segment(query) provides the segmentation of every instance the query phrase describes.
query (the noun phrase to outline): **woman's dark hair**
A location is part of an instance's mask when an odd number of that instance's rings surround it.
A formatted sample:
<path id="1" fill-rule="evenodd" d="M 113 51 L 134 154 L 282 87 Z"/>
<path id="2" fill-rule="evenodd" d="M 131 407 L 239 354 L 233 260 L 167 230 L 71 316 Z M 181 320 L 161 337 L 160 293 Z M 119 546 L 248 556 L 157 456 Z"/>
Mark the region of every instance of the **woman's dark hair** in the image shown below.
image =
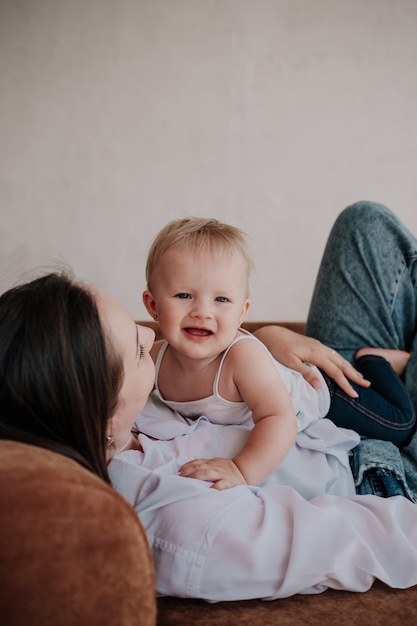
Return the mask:
<path id="1" fill-rule="evenodd" d="M 107 421 L 114 414 L 123 377 L 122 361 L 105 337 L 95 299 L 90 289 L 77 283 L 66 273 L 52 273 L 11 289 L 0 296 L 0 438 L 19 441 L 45 447 L 72 457 L 109 483 L 105 447 Z"/>

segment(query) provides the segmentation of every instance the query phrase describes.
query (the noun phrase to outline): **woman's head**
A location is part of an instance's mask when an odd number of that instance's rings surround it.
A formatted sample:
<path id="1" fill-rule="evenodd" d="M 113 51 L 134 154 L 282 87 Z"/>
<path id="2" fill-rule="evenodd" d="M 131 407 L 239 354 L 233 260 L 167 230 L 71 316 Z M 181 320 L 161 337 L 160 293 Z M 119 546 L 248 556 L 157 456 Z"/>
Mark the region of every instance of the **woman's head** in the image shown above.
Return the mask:
<path id="1" fill-rule="evenodd" d="M 150 353 L 155 337 L 154 331 L 149 328 L 137 325 L 129 314 L 116 299 L 104 291 L 96 290 L 95 295 L 107 343 L 112 346 L 112 350 L 118 354 L 122 361 L 123 381 L 118 394 L 117 404 L 112 416 L 108 422 L 107 439 L 112 442 L 108 451 L 110 456 L 125 448 L 130 446 L 132 438 L 131 434 L 132 424 L 142 409 L 154 384 L 155 367 Z"/>
<path id="2" fill-rule="evenodd" d="M 123 344 L 119 346 L 118 329 L 113 332 L 112 320 L 107 317 L 107 301 L 104 293 L 73 281 L 67 274 L 50 274 L 12 289 L 0 296 L 0 436 L 47 446 L 74 456 L 107 481 L 105 439 L 112 431 L 112 419 L 120 413 L 120 394 L 124 387 L 125 371 L 125 358 Z M 125 313 L 131 324 L 135 325 L 129 315 Z"/>

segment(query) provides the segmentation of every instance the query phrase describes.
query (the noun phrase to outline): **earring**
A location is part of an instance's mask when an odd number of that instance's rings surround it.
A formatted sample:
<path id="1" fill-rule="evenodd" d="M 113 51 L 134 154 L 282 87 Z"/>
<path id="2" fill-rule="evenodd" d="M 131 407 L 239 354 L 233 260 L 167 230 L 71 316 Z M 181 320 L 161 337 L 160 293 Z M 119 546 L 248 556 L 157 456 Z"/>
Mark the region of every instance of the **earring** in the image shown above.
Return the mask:
<path id="1" fill-rule="evenodd" d="M 106 436 L 106 448 L 107 448 L 111 447 L 114 443 L 113 437 L 111 436 Z"/>
<path id="2" fill-rule="evenodd" d="M 158 318 L 158 317 L 157 313 L 154 313 L 153 317 L 156 322 Z"/>

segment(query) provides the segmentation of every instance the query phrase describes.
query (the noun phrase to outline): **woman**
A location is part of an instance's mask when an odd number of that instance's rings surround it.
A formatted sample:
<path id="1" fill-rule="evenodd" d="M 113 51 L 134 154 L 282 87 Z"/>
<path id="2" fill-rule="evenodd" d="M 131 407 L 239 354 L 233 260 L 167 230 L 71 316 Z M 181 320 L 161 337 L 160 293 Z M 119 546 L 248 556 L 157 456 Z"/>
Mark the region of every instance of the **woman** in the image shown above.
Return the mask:
<path id="1" fill-rule="evenodd" d="M 87 285 L 75 282 L 66 274 L 51 274 L 10 290 L 0 297 L 0 437 L 40 445 L 72 457 L 109 483 L 107 464 L 112 456 L 126 447 L 134 447 L 138 441 L 130 434 L 132 422 L 142 407 L 153 383 L 154 369 L 149 352 L 154 340 L 154 332 L 146 327 L 138 327 L 129 315 L 109 294 Z"/>
<path id="2" fill-rule="evenodd" d="M 337 219 L 329 236 L 317 278 L 306 326 L 306 333 L 335 350 L 352 363 L 360 356 L 362 347 L 370 346 L 375 354 L 384 356 L 402 378 L 417 411 L 417 239 L 400 221 L 391 210 L 380 204 L 360 201 L 344 210 Z M 415 435 L 410 444 L 400 451 L 386 442 L 372 439 L 364 440 L 354 451 L 352 465 L 358 494 L 372 493 L 383 496 L 401 494 L 417 500 L 417 439 Z M 286 364 L 303 372 L 308 368 L 300 363 L 301 345 L 285 346 L 285 337 L 274 328 L 269 327 L 259 330 L 259 336 L 276 355 L 292 350 L 295 354 Z M 310 345 L 311 354 L 303 352 L 303 360 L 315 362 L 315 350 L 322 351 L 322 344 L 313 341 Z M 337 425 L 348 428 L 356 426 L 346 419 L 341 398 Z M 327 373 L 336 379 L 342 373 L 328 369 Z M 307 371 L 305 377 L 313 375 Z"/>
<path id="3" fill-rule="evenodd" d="M 323 452 L 297 444 L 299 456 L 322 456 L 323 491 L 342 492 L 348 496 L 311 494 L 310 502 L 291 487 L 273 483 L 260 488 L 243 485 L 221 492 L 211 489 L 209 483 L 178 476 L 166 442 L 154 442 L 144 435 L 132 436 L 131 429 L 135 417 L 142 408 L 153 383 L 153 367 L 148 352 L 153 339 L 151 331 L 138 327 L 124 309 L 111 297 L 97 289 L 74 282 L 63 276 L 51 275 L 14 289 L 0 297 L 0 431 L 3 438 L 28 441 L 68 454 L 107 481 L 106 459 L 112 482 L 135 507 L 145 527 L 154 553 L 158 593 L 213 600 L 284 597 L 298 592 L 317 593 L 329 587 L 362 591 L 368 589 L 376 577 L 397 588 L 417 584 L 417 509 L 404 497 L 385 499 L 372 496 L 354 497 L 352 479 L 344 462 L 343 438 L 353 436 L 331 424 L 335 438 L 334 470 Z M 353 371 L 344 360 L 324 346 L 297 337 L 296 358 L 311 360 L 312 345 L 317 352 L 314 362 L 330 374 L 332 369 L 342 380 Z M 193 433 L 180 438 L 183 454 L 193 454 Z M 153 470 L 139 462 L 147 456 L 146 461 L 158 469 Z M 205 432 L 207 446 L 212 431 Z M 204 419 L 196 425 L 204 431 Z"/>
<path id="4" fill-rule="evenodd" d="M 306 327 L 306 334 L 319 340 L 332 348 L 353 364 L 357 350 L 365 346 L 376 347 L 375 354 L 384 354 L 400 374 L 404 374 L 405 384 L 417 408 L 417 239 L 388 208 L 380 204 L 368 202 L 358 202 L 344 210 L 337 219 L 329 236 L 316 281 Z M 277 331 L 269 327 L 258 332 L 272 349 L 278 350 Z M 295 369 L 307 370 L 297 356 L 287 363 Z M 310 346 L 313 360 L 316 347 L 314 341 Z M 329 372 L 333 378 L 340 374 Z M 307 371 L 305 377 L 313 374 Z"/>

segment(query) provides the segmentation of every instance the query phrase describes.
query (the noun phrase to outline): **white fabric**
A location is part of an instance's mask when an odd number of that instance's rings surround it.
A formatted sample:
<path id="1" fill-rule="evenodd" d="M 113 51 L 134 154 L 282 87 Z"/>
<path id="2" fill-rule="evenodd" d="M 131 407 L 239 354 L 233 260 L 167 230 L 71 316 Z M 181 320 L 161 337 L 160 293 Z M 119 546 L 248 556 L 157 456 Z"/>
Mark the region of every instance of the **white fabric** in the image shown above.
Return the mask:
<path id="1" fill-rule="evenodd" d="M 297 434 L 296 441 L 289 451 L 281 466 L 261 484 L 281 484 L 293 486 L 302 495 L 307 498 L 313 497 L 318 493 L 334 493 L 342 495 L 355 495 L 355 489 L 349 463 L 348 452 L 359 443 L 359 437 L 354 431 L 337 428 L 329 419 L 317 420 L 306 429 Z M 162 441 L 155 441 L 144 435 L 138 436 L 145 452 L 129 451 L 123 453 L 123 458 L 140 466 L 159 473 L 175 475 L 184 463 L 195 458 L 212 458 L 217 456 L 232 458 L 244 445 L 251 428 L 243 425 L 226 426 L 210 424 L 207 418 L 203 417 L 190 425 L 180 422 L 184 436 L 177 436 L 174 440 Z M 168 407 L 161 407 L 159 419 L 155 421 L 152 436 L 158 440 L 163 439 L 172 423 L 172 418 Z"/>
<path id="2" fill-rule="evenodd" d="M 187 459 L 199 456 L 230 453 L 234 446 L 240 447 L 247 432 L 243 426 L 214 426 L 203 418 L 189 428 L 188 434 L 171 441 L 154 441 L 143 435 L 139 436 L 145 452 L 130 450 L 119 454 L 109 465 L 111 481 L 137 511 L 148 535 L 155 562 L 158 594 L 200 598 L 213 601 L 259 598 L 271 599 L 289 596 L 296 593 L 317 593 L 329 588 L 362 591 L 368 590 L 376 577 L 392 587 L 404 587 L 417 584 L 417 508 L 403 497 L 385 499 L 369 496 L 340 497 L 328 493 L 348 495 L 353 492 L 352 480 L 349 476 L 347 449 L 357 441 L 357 436 L 350 431 L 339 430 L 326 419 L 314 423 L 297 436 L 297 442 L 281 468 L 261 487 L 239 486 L 223 491 L 211 489 L 209 483 L 177 476 L 178 466 Z M 284 480 L 293 486 L 272 483 Z"/>
<path id="3" fill-rule="evenodd" d="M 297 417 L 297 428 L 299 432 L 313 421 L 326 415 L 330 407 L 330 394 L 326 383 L 319 370 L 314 366 L 310 365 L 316 372 L 322 383 L 319 389 L 315 389 L 304 379 L 300 373 L 290 369 L 275 360 L 263 344 L 254 336 L 241 328 L 242 333 L 235 338 L 224 352 L 213 382 L 213 394 L 207 398 L 185 402 L 177 402 L 168 400 L 162 397 L 158 384 L 160 366 L 165 352 L 168 346 L 167 342 L 163 343 L 158 353 L 155 364 L 155 388 L 144 410 L 137 423 L 138 429 L 152 436 L 153 428 L 152 421 L 158 419 L 161 403 L 165 404 L 171 408 L 179 422 L 185 419 L 189 421 L 204 415 L 208 417 L 212 423 L 229 425 L 234 424 L 248 424 L 253 426 L 252 414 L 244 402 L 232 402 L 222 397 L 219 392 L 218 387 L 224 361 L 233 345 L 239 341 L 244 340 L 256 341 L 270 356 L 291 397 Z M 174 430 L 173 432 L 180 434 L 180 431 Z"/>

